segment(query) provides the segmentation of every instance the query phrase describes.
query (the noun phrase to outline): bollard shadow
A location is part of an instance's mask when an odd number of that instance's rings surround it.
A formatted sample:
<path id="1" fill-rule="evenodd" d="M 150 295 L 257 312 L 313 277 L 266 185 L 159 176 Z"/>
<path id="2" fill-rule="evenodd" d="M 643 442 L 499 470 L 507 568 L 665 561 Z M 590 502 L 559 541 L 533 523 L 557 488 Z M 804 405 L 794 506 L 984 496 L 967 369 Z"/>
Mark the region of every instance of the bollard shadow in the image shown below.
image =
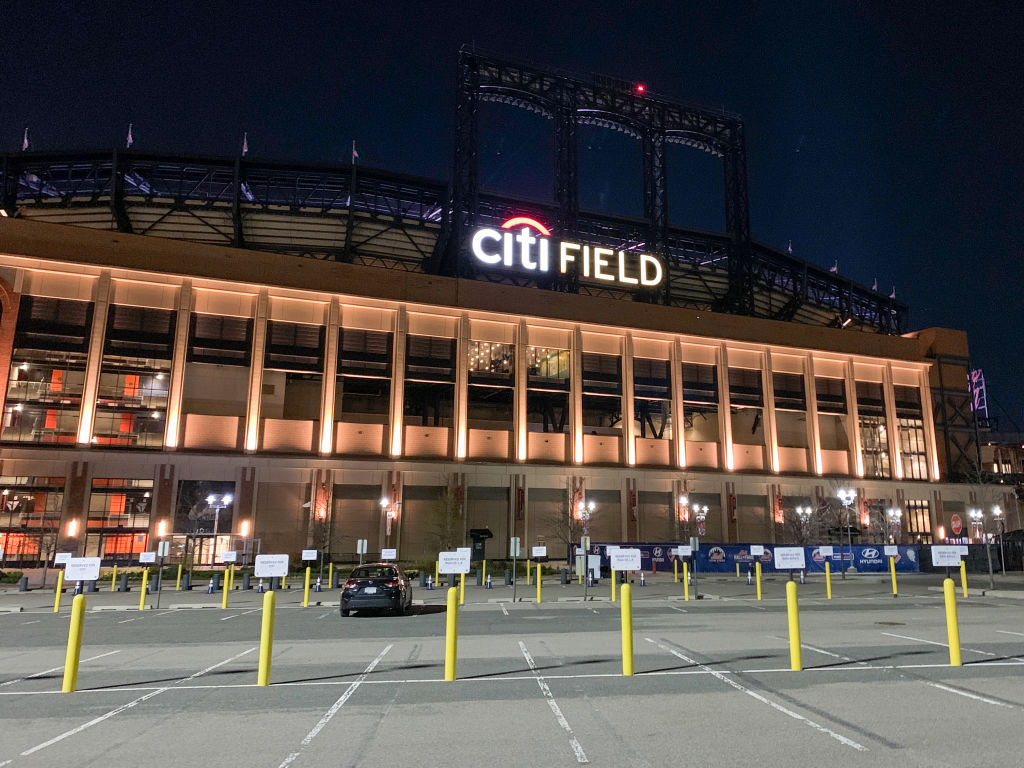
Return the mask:
<path id="1" fill-rule="evenodd" d="M 459 680 L 477 679 L 498 678 L 508 675 L 528 674 L 532 672 L 538 672 L 557 669 L 564 670 L 577 666 L 616 662 L 618 658 L 605 658 L 589 659 L 563 665 L 554 665 L 536 666 L 533 668 L 528 667 L 500 672 L 492 672 L 475 675 L 460 675 Z"/>
<path id="2" fill-rule="evenodd" d="M 659 673 L 692 669 L 702 667 L 710 667 L 744 661 L 762 660 L 773 657 L 768 654 L 757 654 L 713 661 L 705 663 L 694 663 L 675 665 L 661 668 L 639 671 L 635 673 L 638 675 Z"/>
<path id="3" fill-rule="evenodd" d="M 815 669 L 825 669 L 846 666 L 853 664 L 865 664 L 880 661 L 890 660 L 899 657 L 921 655 L 927 655 L 934 652 L 924 649 L 919 650 L 912 650 L 872 657 L 843 661 L 831 662 L 818 665 L 810 665 L 803 667 L 808 670 Z"/>
<path id="4" fill-rule="evenodd" d="M 94 691 L 143 685 L 147 685 L 165 683 L 179 683 L 184 682 L 186 678 L 178 677 L 173 677 L 139 681 L 124 682 L 108 685 L 83 687 L 78 689 L 84 691 L 89 690 Z M 250 669 L 228 670 L 216 670 L 205 674 L 204 677 L 210 677 L 227 675 L 248 674 L 254 674 L 257 670 L 254 668 Z"/>
<path id="5" fill-rule="evenodd" d="M 994 656 L 990 658 L 982 659 L 971 661 L 962 662 L 963 666 L 972 665 L 982 665 L 988 663 L 1007 661 L 1013 660 L 1014 661 L 1020 661 L 1021 657 L 1020 655 L 1016 656 Z"/>

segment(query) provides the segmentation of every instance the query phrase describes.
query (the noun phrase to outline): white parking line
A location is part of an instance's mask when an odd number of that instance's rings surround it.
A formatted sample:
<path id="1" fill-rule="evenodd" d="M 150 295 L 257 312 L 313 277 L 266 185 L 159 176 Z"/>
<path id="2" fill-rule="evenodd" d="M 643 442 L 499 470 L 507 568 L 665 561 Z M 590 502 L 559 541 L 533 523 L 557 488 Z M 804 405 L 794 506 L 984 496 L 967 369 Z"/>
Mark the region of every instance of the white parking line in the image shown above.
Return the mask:
<path id="1" fill-rule="evenodd" d="M 164 692 L 173 686 L 167 686 L 156 689 L 87 722 L 20 753 L 22 757 L 28 756 L 44 749 L 81 732 L 135 706 Z M 183 683 L 188 682 L 210 671 L 239 658 L 257 649 L 252 647 L 223 661 L 206 668 L 185 678 L 180 679 L 177 683 Z"/>
<path id="2" fill-rule="evenodd" d="M 828 735 L 843 744 L 859 751 L 869 751 L 864 746 L 843 735 L 838 733 L 751 690 L 731 679 L 726 675 L 696 661 L 668 646 L 648 638 L 644 638 L 649 642 L 677 657 L 706 671 L 721 681 L 784 714 L 792 718 L 802 722 L 819 731 Z"/>
<path id="3" fill-rule="evenodd" d="M 22 625 L 28 625 L 32 624 L 39 623 L 42 621 L 40 620 L 33 620 L 35 621 L 31 621 L 23 622 Z"/>
<path id="4" fill-rule="evenodd" d="M 968 698 L 974 700 L 998 706 L 1009 708 L 1016 708 L 1011 704 L 995 700 L 982 696 L 937 683 L 931 682 L 926 682 L 925 684 L 935 688 Z"/>
<path id="5" fill-rule="evenodd" d="M 63 664 L 56 667 L 19 678 L 0 683 L 0 687 L 11 685 L 24 680 L 36 678 L 54 672 L 65 669 Z M 79 663 L 84 663 L 108 656 L 118 653 L 121 650 L 115 650 L 81 660 Z"/>
<path id="6" fill-rule="evenodd" d="M 949 648 L 949 644 L 945 643 L 919 638 L 894 633 L 882 632 L 882 635 L 903 639 Z M 961 649 L 986 656 L 995 657 L 997 654 L 981 650 L 964 647 Z"/>
<path id="7" fill-rule="evenodd" d="M 554 698 L 547 683 L 543 677 L 539 675 L 536 665 L 524 642 L 520 640 L 519 647 L 530 668 L 534 672 L 537 683 L 559 725 L 570 736 L 570 745 L 576 757 L 578 763 L 589 763 L 588 759 L 571 728 Z"/>
<path id="8" fill-rule="evenodd" d="M 290 753 L 280 765 L 279 768 L 285 768 L 300 756 L 302 748 L 307 747 L 319 733 L 329 722 L 384 657 L 392 648 L 394 644 L 389 644 L 381 652 L 366 668 L 360 676 L 350 684 L 348 689 L 341 696 L 329 709 L 300 743 L 300 747 L 297 751 Z"/>
<path id="9" fill-rule="evenodd" d="M 682 613 L 686 613 L 689 612 L 684 609 L 679 608 L 675 606 L 667 606 L 671 609 Z"/>
<path id="10" fill-rule="evenodd" d="M 1008 634 L 1011 635 L 1024 637 L 1024 633 L 1018 632 L 1009 631 L 1001 630 L 996 630 L 996 632 L 1004 634 Z"/>
<path id="11" fill-rule="evenodd" d="M 499 606 L 505 616 L 509 616 L 509 611 L 508 613 L 507 609 L 504 604 L 500 603 L 499 602 Z"/>
<path id="12" fill-rule="evenodd" d="M 133 619 L 129 619 L 118 621 L 118 623 L 127 623 L 132 622 L 136 620 L 136 618 L 131 618 Z"/>
<path id="13" fill-rule="evenodd" d="M 233 614 L 235 615 L 231 615 L 218 619 L 221 621 L 232 619 L 240 615 L 241 614 Z"/>

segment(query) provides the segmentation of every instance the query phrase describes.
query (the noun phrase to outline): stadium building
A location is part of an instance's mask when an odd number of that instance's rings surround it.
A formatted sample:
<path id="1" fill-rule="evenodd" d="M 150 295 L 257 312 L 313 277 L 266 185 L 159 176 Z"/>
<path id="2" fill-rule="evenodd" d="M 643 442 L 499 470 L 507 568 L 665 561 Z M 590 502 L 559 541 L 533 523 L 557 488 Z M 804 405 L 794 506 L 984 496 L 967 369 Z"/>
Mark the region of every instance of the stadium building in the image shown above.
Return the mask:
<path id="1" fill-rule="evenodd" d="M 0 370 L 6 371 L 0 433 L 0 544 L 5 564 L 30 565 L 59 550 L 127 563 L 165 537 L 200 563 L 218 562 L 223 551 L 292 553 L 317 547 L 338 561 L 355 558 L 357 540 L 368 539 L 368 556 L 394 546 L 405 561 L 433 558 L 439 547 L 465 546 L 471 529 L 490 529 L 489 557 L 504 558 L 512 535 L 557 557 L 585 526 L 594 541 L 678 541 L 694 534 L 715 542 L 829 541 L 848 514 L 849 533 L 862 542 L 940 540 L 971 505 L 987 503 L 964 480 L 980 460 L 967 383 L 968 351 L 964 332 L 946 329 L 909 330 L 906 305 L 750 237 L 743 123 L 735 114 L 671 101 L 608 78 L 580 79 L 466 51 L 460 55 L 452 177 L 447 183 L 349 165 L 319 166 L 119 151 L 111 153 L 27 152 L 3 156 L 0 231 Z M 555 159 L 553 200 L 540 202 L 489 193 L 479 182 L 480 111 L 492 103 L 532 110 L 550 121 Z M 585 125 L 616 129 L 640 142 L 644 216 L 616 217 L 580 205 L 577 133 Z M 671 144 L 720 158 L 724 182 L 724 232 L 685 229 L 669 224 L 666 152 Z M 835 499 L 840 488 L 857 493 L 847 508 Z"/>

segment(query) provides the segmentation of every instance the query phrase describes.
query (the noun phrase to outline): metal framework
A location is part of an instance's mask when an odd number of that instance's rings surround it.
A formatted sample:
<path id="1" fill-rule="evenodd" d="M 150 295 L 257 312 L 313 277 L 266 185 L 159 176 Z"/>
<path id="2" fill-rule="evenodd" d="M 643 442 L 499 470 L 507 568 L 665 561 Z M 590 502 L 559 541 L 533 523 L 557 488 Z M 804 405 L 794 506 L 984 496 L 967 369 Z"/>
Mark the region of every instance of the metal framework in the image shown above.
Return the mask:
<path id="1" fill-rule="evenodd" d="M 628 84 L 601 77 L 592 82 L 463 50 L 460 54 L 452 176 L 449 183 L 349 165 L 278 163 L 245 158 L 164 155 L 133 151 L 72 153 L 21 152 L 2 156 L 0 204 L 7 215 L 410 271 L 430 272 L 599 296 L 894 334 L 906 331 L 908 306 L 750 238 L 745 145 L 742 121 L 735 114 L 634 93 Z M 665 266 L 665 281 L 657 293 L 588 282 L 573 274 L 552 279 L 476 270 L 465 256 L 468 229 L 525 214 L 555 222 L 557 229 L 594 244 L 658 255 Z M 479 104 L 484 101 L 501 102 L 540 112 L 553 120 L 556 147 L 554 203 L 542 204 L 481 192 L 479 180 Z M 642 142 L 644 217 L 633 218 L 581 211 L 579 201 L 577 129 L 580 124 L 615 125 Z M 726 231 L 717 233 L 668 226 L 665 145 L 677 142 L 721 157 L 725 184 Z"/>

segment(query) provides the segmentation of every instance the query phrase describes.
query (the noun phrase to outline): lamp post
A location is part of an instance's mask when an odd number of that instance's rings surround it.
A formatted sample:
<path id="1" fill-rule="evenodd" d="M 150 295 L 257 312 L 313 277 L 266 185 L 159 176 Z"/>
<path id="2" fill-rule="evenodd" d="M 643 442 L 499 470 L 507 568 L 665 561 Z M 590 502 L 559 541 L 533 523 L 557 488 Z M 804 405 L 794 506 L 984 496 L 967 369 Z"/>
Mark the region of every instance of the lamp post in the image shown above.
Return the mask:
<path id="1" fill-rule="evenodd" d="M 583 549 L 583 570 L 584 600 L 587 601 L 587 594 L 589 583 L 589 524 L 596 505 L 593 500 L 587 501 L 581 500 L 578 505 L 576 513 L 582 527 L 581 544 L 581 549 Z"/>
<path id="2" fill-rule="evenodd" d="M 1000 539 L 999 543 L 1000 549 L 1000 559 L 1002 575 L 1005 577 L 1005 562 L 1003 542 L 1005 531 L 1005 520 L 1000 505 L 994 505 L 992 509 L 992 515 L 999 527 L 999 531 Z"/>
<path id="3" fill-rule="evenodd" d="M 381 498 L 380 502 L 386 522 L 386 543 L 388 548 L 390 548 L 390 539 L 393 521 L 397 516 L 396 505 L 391 502 L 391 499 L 385 496 Z"/>
<path id="4" fill-rule="evenodd" d="M 798 517 L 800 525 L 801 540 L 801 544 L 807 544 L 809 537 L 809 526 L 813 512 L 813 508 L 809 506 L 804 507 L 799 505 L 795 508 L 795 512 Z"/>
<path id="5" fill-rule="evenodd" d="M 890 527 L 892 543 L 898 545 L 900 538 L 902 511 L 898 508 L 889 508 L 886 514 Z"/>
<path id="6" fill-rule="evenodd" d="M 690 518 L 689 499 L 687 494 L 681 494 L 678 498 L 676 517 L 676 538 L 680 539 L 683 535 L 682 531 L 689 533 L 688 523 Z"/>
<path id="7" fill-rule="evenodd" d="M 840 489 L 837 493 L 837 497 L 843 506 L 845 511 L 845 524 L 847 535 L 847 541 L 850 553 L 850 557 L 852 562 L 852 530 L 850 520 L 850 509 L 856 497 L 856 492 L 851 489 Z M 844 581 L 846 577 L 847 564 L 843 550 L 841 537 L 840 536 L 842 565 L 841 570 L 841 577 Z"/>
<path id="8" fill-rule="evenodd" d="M 975 529 L 976 536 L 980 536 L 986 545 L 986 551 L 989 575 L 990 589 L 994 589 L 994 578 L 992 561 L 991 556 L 991 538 L 986 536 L 984 530 L 984 514 L 981 509 L 973 508 L 967 512 Z"/>
<path id="9" fill-rule="evenodd" d="M 709 509 L 708 505 L 694 505 L 694 514 L 697 525 L 697 530 L 698 536 L 703 537 L 706 533 L 706 520 Z"/>
<path id="10" fill-rule="evenodd" d="M 211 565 L 216 565 L 216 560 L 217 539 L 219 526 L 219 519 L 220 511 L 229 506 L 233 500 L 232 494 L 209 494 L 206 499 L 208 507 L 214 509 L 213 541 L 211 557 Z"/>

